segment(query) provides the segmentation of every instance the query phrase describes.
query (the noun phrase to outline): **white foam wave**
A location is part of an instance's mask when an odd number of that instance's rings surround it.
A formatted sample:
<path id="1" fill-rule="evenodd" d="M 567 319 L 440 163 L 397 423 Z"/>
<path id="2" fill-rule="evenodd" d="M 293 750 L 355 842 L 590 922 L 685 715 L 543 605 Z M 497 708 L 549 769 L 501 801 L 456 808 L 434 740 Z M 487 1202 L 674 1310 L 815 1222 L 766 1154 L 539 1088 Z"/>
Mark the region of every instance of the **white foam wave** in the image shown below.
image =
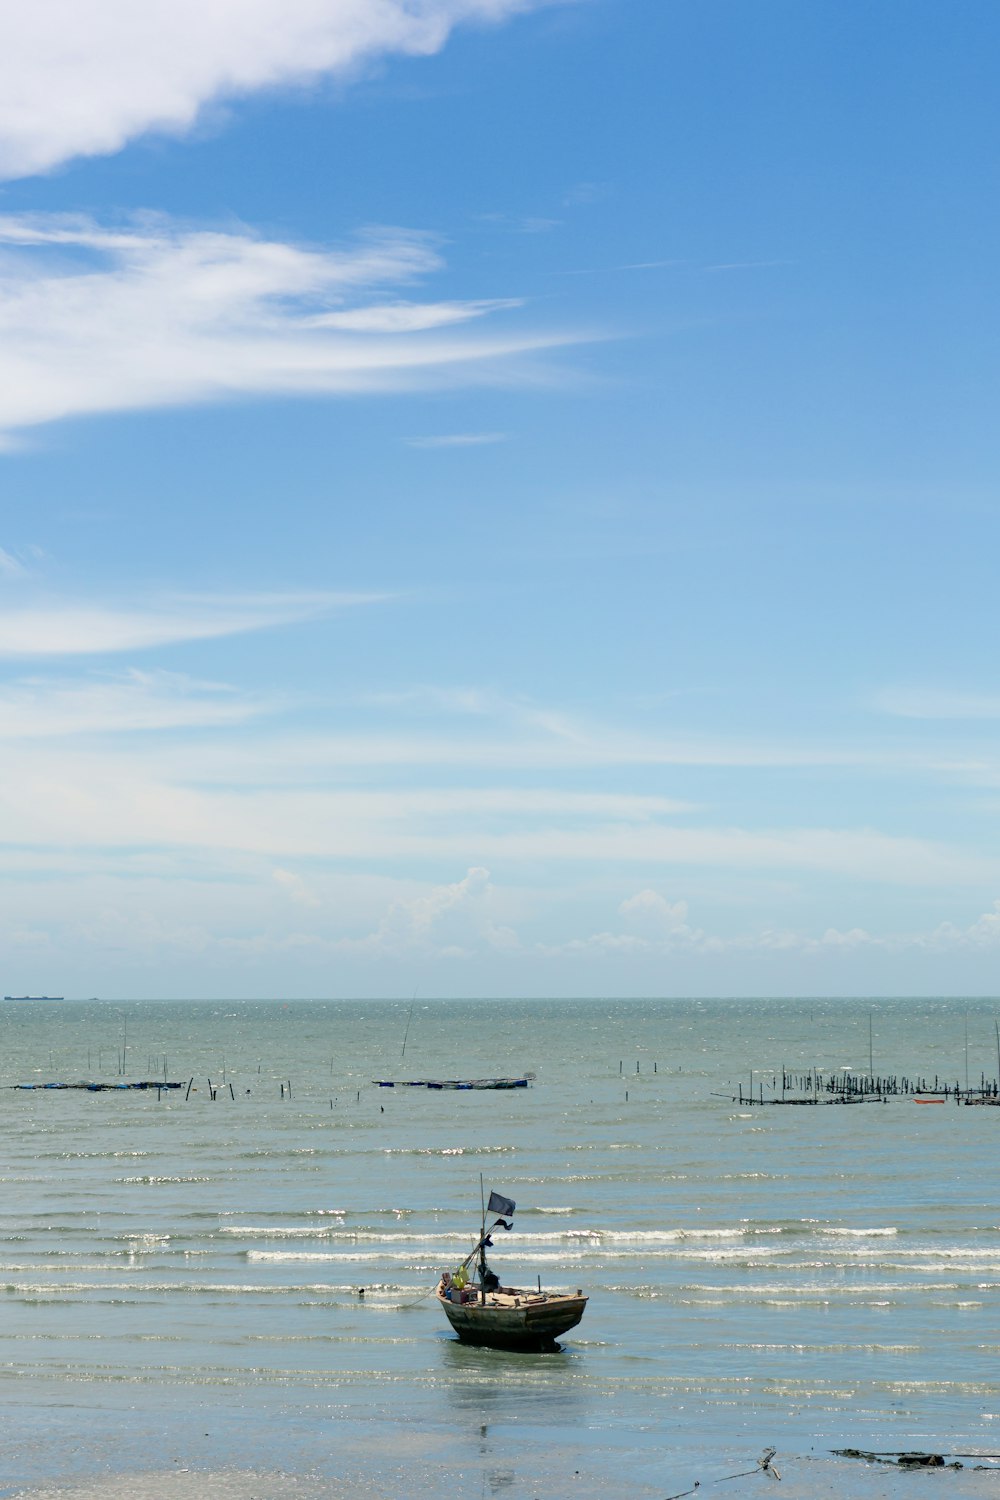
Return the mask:
<path id="1" fill-rule="evenodd" d="M 175 1176 L 141 1175 L 114 1179 L 117 1185 L 163 1185 L 208 1183 L 213 1181 L 213 1177 L 206 1175 L 181 1175 Z"/>
<path id="2" fill-rule="evenodd" d="M 997 1246 L 985 1247 L 951 1245 L 941 1246 L 936 1244 L 932 1246 L 916 1247 L 902 1247 L 894 1245 L 889 1253 L 894 1260 L 924 1261 L 929 1260 L 951 1260 L 958 1261 L 997 1260 L 1000 1250 Z M 878 1252 L 861 1248 L 842 1247 L 837 1253 L 843 1257 L 863 1261 L 881 1258 Z"/>
<path id="3" fill-rule="evenodd" d="M 23 1296 L 58 1298 L 74 1294 L 100 1298 L 109 1294 L 123 1294 L 134 1300 L 143 1295 L 217 1295 L 284 1296 L 296 1293 L 333 1290 L 325 1284 L 310 1286 L 276 1286 L 231 1282 L 207 1283 L 179 1282 L 158 1282 L 130 1280 L 126 1282 L 23 1282 L 7 1283 L 3 1289 L 7 1292 Z"/>
<path id="4" fill-rule="evenodd" d="M 372 1251 L 266 1251 L 248 1250 L 245 1254 L 249 1262 L 261 1262 L 322 1261 L 333 1263 L 373 1263 Z M 425 1261 L 433 1265 L 441 1263 L 446 1258 L 440 1258 L 435 1262 L 433 1258 L 416 1256 L 411 1252 L 380 1250 L 376 1261 L 412 1265 Z M 587 1257 L 583 1252 L 565 1252 L 540 1253 L 532 1257 L 531 1265 L 544 1264 L 562 1265 L 571 1262 L 583 1262 Z M 618 1258 L 629 1258 L 641 1252 L 618 1252 Z M 519 1273 L 507 1272 L 505 1267 L 505 1278 L 515 1282 Z"/>
<path id="5" fill-rule="evenodd" d="M 778 1297 L 793 1299 L 822 1297 L 843 1299 L 860 1298 L 866 1299 L 871 1296 L 898 1296 L 912 1293 L 914 1289 L 910 1282 L 869 1282 L 846 1284 L 842 1282 L 814 1282 L 797 1285 L 789 1283 L 769 1283 L 710 1285 L 689 1285 L 679 1288 L 686 1296 L 717 1300 L 728 1299 L 739 1301 Z M 943 1282 L 923 1285 L 918 1289 L 922 1292 L 951 1292 L 960 1290 L 955 1283 Z"/>
<path id="6" fill-rule="evenodd" d="M 657 1247 L 704 1240 L 737 1240 L 782 1234 L 781 1228 L 744 1226 L 739 1228 L 650 1230 L 614 1230 L 586 1228 L 534 1232 L 517 1236 L 515 1248 L 528 1254 L 536 1246 L 565 1244 L 571 1246 L 591 1245 L 595 1247 L 625 1245 Z M 321 1238 L 332 1243 L 370 1243 L 390 1246 L 404 1244 L 466 1244 L 472 1237 L 468 1232 L 394 1232 L 388 1229 L 351 1229 L 336 1225 L 223 1225 L 218 1232 L 235 1237 L 269 1239 Z M 498 1233 L 497 1244 L 505 1243 Z"/>
<path id="7" fill-rule="evenodd" d="M 459 1156 L 467 1154 L 474 1156 L 513 1153 L 517 1148 L 513 1146 L 498 1145 L 496 1146 L 480 1146 L 444 1148 L 436 1147 L 390 1147 L 382 1148 L 379 1154 L 391 1156 Z"/>
<path id="8" fill-rule="evenodd" d="M 862 1228 L 851 1228 L 830 1226 L 823 1228 L 820 1232 L 829 1236 L 868 1238 L 893 1237 L 898 1234 L 898 1230 L 894 1227 Z"/>
<path id="9" fill-rule="evenodd" d="M 222 1225 L 219 1230 L 220 1234 L 242 1237 L 269 1238 L 330 1237 L 339 1233 L 343 1236 L 345 1232 L 328 1225 L 306 1226 L 244 1226 Z M 382 1236 L 365 1236 L 362 1232 L 348 1231 L 349 1236 L 354 1239 L 366 1237 L 378 1238 Z"/>

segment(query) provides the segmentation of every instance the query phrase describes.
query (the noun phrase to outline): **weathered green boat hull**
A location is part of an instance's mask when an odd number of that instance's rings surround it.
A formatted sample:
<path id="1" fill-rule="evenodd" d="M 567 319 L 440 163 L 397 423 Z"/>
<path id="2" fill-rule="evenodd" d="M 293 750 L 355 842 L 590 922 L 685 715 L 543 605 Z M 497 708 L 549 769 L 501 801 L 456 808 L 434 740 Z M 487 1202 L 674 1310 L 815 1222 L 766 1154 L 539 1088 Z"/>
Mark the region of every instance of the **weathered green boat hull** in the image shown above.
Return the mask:
<path id="1" fill-rule="evenodd" d="M 572 1296 L 513 1290 L 499 1294 L 488 1294 L 485 1302 L 455 1303 L 438 1292 L 438 1298 L 454 1331 L 462 1342 L 501 1349 L 542 1352 L 552 1349 L 558 1339 L 581 1321 L 588 1299 L 581 1295 Z"/>

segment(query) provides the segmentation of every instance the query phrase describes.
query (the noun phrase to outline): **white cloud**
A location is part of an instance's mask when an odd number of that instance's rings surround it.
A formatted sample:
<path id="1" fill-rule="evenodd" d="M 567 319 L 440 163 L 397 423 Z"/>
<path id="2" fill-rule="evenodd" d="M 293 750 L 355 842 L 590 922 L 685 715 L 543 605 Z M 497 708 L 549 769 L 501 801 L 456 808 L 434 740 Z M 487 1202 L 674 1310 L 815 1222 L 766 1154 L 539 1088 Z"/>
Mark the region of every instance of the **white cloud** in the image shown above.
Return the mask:
<path id="1" fill-rule="evenodd" d="M 669 902 L 657 892 L 647 888 L 622 902 L 618 911 L 629 927 L 641 933 L 645 933 L 657 938 L 689 937 L 692 931 L 688 925 L 688 905 L 686 901 Z"/>
<path id="2" fill-rule="evenodd" d="M 113 734 L 169 729 L 239 724 L 275 706 L 262 700 L 237 694 L 223 684 L 199 682 L 181 674 L 132 670 L 116 675 L 96 676 L 79 681 L 24 679 L 0 686 L 0 741 L 76 737 L 87 734 Z"/>
<path id="3" fill-rule="evenodd" d="M 708 939 L 703 931 L 690 927 L 688 920 L 688 905 L 686 901 L 671 902 L 654 890 L 646 888 L 621 902 L 618 909 L 624 924 L 625 931 L 602 930 L 584 938 L 575 938 L 556 946 L 541 945 L 546 955 L 591 953 L 620 956 L 665 955 L 678 950 L 709 950 L 717 946 L 714 940 Z"/>
<path id="4" fill-rule="evenodd" d="M 550 957 L 590 954 L 614 957 L 664 957 L 683 951 L 705 955 L 736 954 L 796 954 L 816 958 L 876 951 L 894 954 L 913 952 L 956 953 L 962 951 L 1000 949 L 1000 899 L 966 928 L 946 921 L 925 932 L 893 932 L 876 934 L 858 926 L 845 930 L 829 927 L 818 937 L 810 933 L 764 925 L 756 930 L 728 936 L 709 933 L 689 925 L 686 901 L 669 902 L 658 893 L 647 888 L 619 904 L 619 912 L 624 920 L 624 930 L 604 930 L 555 945 L 538 944 L 539 951 Z"/>
<path id="5" fill-rule="evenodd" d="M 966 947 L 977 949 L 1000 947 L 1000 899 L 997 899 L 989 911 L 983 913 L 969 926 L 962 928 L 950 922 L 942 923 L 924 938 L 920 939 L 920 945 L 933 950 L 947 950 Z"/>
<path id="6" fill-rule="evenodd" d="M 312 619 L 338 608 L 377 602 L 381 595 L 323 593 L 313 594 L 178 597 L 135 607 L 62 603 L 0 608 L 0 658 L 28 658 L 118 653 L 182 642 L 229 636 Z"/>
<path id="7" fill-rule="evenodd" d="M 321 899 L 308 887 L 302 877 L 281 867 L 277 867 L 272 872 L 275 883 L 285 891 L 291 901 L 307 907 L 318 907 L 322 905 Z"/>
<path id="8" fill-rule="evenodd" d="M 966 941 L 978 946 L 1000 946 L 1000 899 L 996 899 L 990 911 L 982 914 L 965 932 L 964 936 Z"/>
<path id="9" fill-rule="evenodd" d="M 245 229 L 193 229 L 150 214 L 113 229 L 84 218 L 0 215 L 0 445 L 33 426 L 73 416 L 269 395 L 373 393 L 512 376 L 518 356 L 572 341 L 569 336 L 528 331 L 499 333 L 457 327 L 518 305 L 510 300 L 386 304 L 384 291 L 441 268 L 439 256 L 429 236 L 397 230 L 371 232 L 345 250 L 260 239 Z"/>
<path id="10" fill-rule="evenodd" d="M 146 131 L 180 133 L 190 129 L 211 101 L 237 99 L 260 89 L 302 86 L 326 75 L 343 76 L 381 56 L 391 54 L 429 55 L 441 49 L 456 24 L 499 20 L 537 7 L 539 0 L 85 0 L 32 0 L 31 5 L 5 5 L 0 23 L 0 176 L 13 177 L 42 172 L 75 156 L 112 153 Z"/>
<path id="11" fill-rule="evenodd" d="M 872 945 L 873 937 L 864 929 L 855 927 L 846 931 L 831 928 L 826 930 L 820 940 L 820 946 L 839 948 L 843 950 L 852 950 Z"/>
<path id="12" fill-rule="evenodd" d="M 966 927 L 948 921 L 925 931 L 877 933 L 861 928 L 826 928 L 819 935 L 762 924 L 729 936 L 691 926 L 686 904 L 646 887 L 619 903 L 620 926 L 550 944 L 520 931 L 526 922 L 534 931 L 551 924 L 551 894 L 495 882 L 486 868 L 472 865 L 461 879 L 438 884 L 310 867 L 308 879 L 291 869 L 250 858 L 228 867 L 225 861 L 174 865 L 138 852 L 124 864 L 81 854 L 53 862 L 0 850 L 0 871 L 8 876 L 29 873 L 44 880 L 7 879 L 0 939 L 7 948 L 45 947 L 58 957 L 75 944 L 108 957 L 131 953 L 152 965 L 169 954 L 189 952 L 221 964 L 238 955 L 251 962 L 269 954 L 358 961 L 377 972 L 384 963 L 491 957 L 517 961 L 521 973 L 540 973 L 535 962 L 600 960 L 648 977 L 663 961 L 684 961 L 686 975 L 718 971 L 707 964 L 755 959 L 816 963 L 815 974 L 844 973 L 864 954 L 925 956 L 990 955 L 1000 951 L 1000 899 Z M 275 887 L 288 901 L 275 901 Z M 318 968 L 313 982 L 324 983 Z"/>
<path id="13" fill-rule="evenodd" d="M 346 940 L 338 946 L 371 953 L 394 953 L 411 949 L 432 949 L 446 957 L 460 956 L 479 948 L 514 950 L 520 945 L 517 936 L 509 927 L 496 924 L 492 908 L 494 893 L 487 868 L 472 867 L 461 881 L 434 887 L 424 894 L 394 903 L 374 931 L 357 940 Z"/>
<path id="14" fill-rule="evenodd" d="M 920 950 L 933 953 L 943 953 L 1000 948 L 1000 899 L 996 899 L 989 910 L 964 927 L 949 921 L 923 932 L 893 932 L 876 934 L 859 927 L 843 930 L 828 927 L 819 938 L 793 932 L 765 932 L 758 940 L 751 937 L 737 940 L 727 945 L 747 948 L 759 945 L 797 950 L 805 953 L 820 954 L 834 950 L 849 952 L 867 949 L 877 949 L 892 953 Z"/>

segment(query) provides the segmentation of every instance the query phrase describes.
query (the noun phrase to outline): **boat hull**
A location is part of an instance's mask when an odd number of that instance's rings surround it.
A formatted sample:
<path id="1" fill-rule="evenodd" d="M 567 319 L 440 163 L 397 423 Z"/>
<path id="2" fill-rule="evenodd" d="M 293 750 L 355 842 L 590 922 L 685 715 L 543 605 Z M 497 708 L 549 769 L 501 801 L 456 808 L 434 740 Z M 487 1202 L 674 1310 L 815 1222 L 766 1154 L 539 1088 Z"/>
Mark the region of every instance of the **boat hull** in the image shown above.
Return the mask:
<path id="1" fill-rule="evenodd" d="M 558 1338 L 580 1323 L 588 1297 L 540 1293 L 511 1289 L 488 1294 L 485 1301 L 453 1302 L 438 1288 L 437 1296 L 451 1326 L 462 1342 L 501 1349 L 542 1352 L 552 1350 Z"/>
<path id="2" fill-rule="evenodd" d="M 480 1090 L 505 1090 L 527 1088 L 529 1084 L 529 1077 L 519 1078 L 490 1078 L 466 1080 L 457 1079 L 437 1080 L 372 1080 L 379 1088 L 424 1088 L 430 1090 L 450 1090 L 457 1091 Z"/>

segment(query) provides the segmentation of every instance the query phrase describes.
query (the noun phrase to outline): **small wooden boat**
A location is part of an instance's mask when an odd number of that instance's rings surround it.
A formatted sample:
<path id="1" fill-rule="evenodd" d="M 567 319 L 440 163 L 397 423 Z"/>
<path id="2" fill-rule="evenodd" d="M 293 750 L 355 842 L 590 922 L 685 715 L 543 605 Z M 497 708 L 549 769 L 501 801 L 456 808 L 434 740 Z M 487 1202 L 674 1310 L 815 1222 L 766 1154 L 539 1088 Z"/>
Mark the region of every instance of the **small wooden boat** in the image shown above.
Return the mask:
<path id="1" fill-rule="evenodd" d="M 484 1212 L 479 1240 L 455 1272 L 444 1272 L 435 1292 L 453 1330 L 462 1342 L 508 1350 L 544 1352 L 559 1348 L 556 1340 L 580 1322 L 589 1299 L 579 1289 L 573 1294 L 502 1286 L 487 1264 L 485 1251 L 493 1244 L 492 1235 L 498 1226 L 509 1231 L 514 1202 L 491 1192 L 488 1212 L 496 1216 L 488 1231 Z"/>
<path id="2" fill-rule="evenodd" d="M 507 1350 L 545 1352 L 557 1347 L 557 1340 L 580 1322 L 588 1300 L 580 1291 L 575 1295 L 501 1287 L 484 1295 L 478 1285 L 470 1292 L 468 1301 L 454 1301 L 454 1290 L 439 1283 L 437 1295 L 452 1327 L 462 1342 Z"/>

